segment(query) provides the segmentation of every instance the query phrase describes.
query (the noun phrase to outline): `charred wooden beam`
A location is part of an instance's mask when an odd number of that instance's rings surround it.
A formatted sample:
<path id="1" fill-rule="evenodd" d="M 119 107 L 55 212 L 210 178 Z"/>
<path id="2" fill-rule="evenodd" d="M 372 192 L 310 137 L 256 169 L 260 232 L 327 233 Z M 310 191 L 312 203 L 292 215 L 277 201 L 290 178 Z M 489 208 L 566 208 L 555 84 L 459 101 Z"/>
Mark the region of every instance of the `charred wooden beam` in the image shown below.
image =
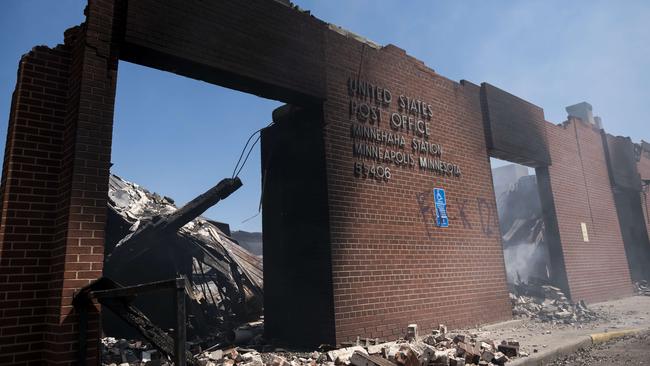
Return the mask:
<path id="1" fill-rule="evenodd" d="M 108 278 L 102 277 L 79 291 L 75 296 L 73 303 L 81 314 L 85 314 L 84 310 L 91 304 L 92 299 L 96 299 L 103 305 L 135 329 L 160 352 L 174 360 L 176 365 L 196 365 L 191 353 L 185 350 L 186 334 L 186 324 L 185 299 L 187 280 L 183 277 L 171 280 L 133 286 L 123 287 Z M 173 338 L 154 324 L 140 311 L 129 303 L 136 296 L 144 293 L 166 289 L 174 291 L 177 307 L 176 311 L 177 323 Z M 87 317 L 81 317 L 80 329 L 86 329 Z M 80 354 L 85 353 L 85 344 L 80 344 Z"/>
<path id="2" fill-rule="evenodd" d="M 107 263 L 112 261 L 125 262 L 134 259 L 148 251 L 156 242 L 161 240 L 169 234 L 173 234 L 186 224 L 200 215 L 221 200 L 226 198 L 242 186 L 241 180 L 237 177 L 224 179 L 215 186 L 204 193 L 198 196 L 181 208 L 169 215 L 164 217 L 160 217 L 148 223 L 127 236 L 119 242 L 113 251 L 106 259 Z"/>

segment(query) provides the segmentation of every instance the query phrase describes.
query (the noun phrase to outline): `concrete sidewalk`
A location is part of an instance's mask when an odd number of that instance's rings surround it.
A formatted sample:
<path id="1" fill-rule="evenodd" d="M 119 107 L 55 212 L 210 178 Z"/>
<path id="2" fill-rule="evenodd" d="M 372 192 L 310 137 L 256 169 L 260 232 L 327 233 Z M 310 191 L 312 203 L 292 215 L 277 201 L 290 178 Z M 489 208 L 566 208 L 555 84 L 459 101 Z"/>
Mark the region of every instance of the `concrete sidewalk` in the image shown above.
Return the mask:
<path id="1" fill-rule="evenodd" d="M 560 356 L 574 353 L 579 349 L 637 332 L 650 330 L 650 296 L 634 296 L 622 299 L 589 305 L 589 308 L 606 314 L 608 320 L 583 324 L 571 325 L 543 323 L 528 319 L 519 319 L 501 323 L 483 326 L 479 328 L 461 330 L 467 333 L 477 333 L 480 338 L 492 339 L 496 342 L 511 338 L 518 340 L 520 344 L 520 350 L 528 353 L 529 357 L 519 357 L 507 363 L 508 366 L 534 365 L 541 365 L 549 362 Z"/>

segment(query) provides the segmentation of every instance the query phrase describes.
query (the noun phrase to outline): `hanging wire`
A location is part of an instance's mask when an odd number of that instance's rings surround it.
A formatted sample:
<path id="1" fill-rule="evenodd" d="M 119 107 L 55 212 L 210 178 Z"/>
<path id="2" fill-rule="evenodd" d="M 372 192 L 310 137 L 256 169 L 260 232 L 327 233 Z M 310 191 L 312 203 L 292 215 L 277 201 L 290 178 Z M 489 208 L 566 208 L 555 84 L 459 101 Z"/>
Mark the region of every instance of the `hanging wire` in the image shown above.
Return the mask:
<path id="1" fill-rule="evenodd" d="M 257 143 L 260 139 L 261 135 L 261 131 L 273 125 L 274 122 L 270 122 L 267 126 L 259 129 L 252 133 L 247 140 L 242 150 L 238 160 L 233 170 L 232 179 L 238 176 L 247 161 L 250 154 Z M 256 134 L 260 134 L 255 140 L 249 149 L 248 147 L 249 144 L 252 139 Z M 242 159 L 245 153 L 246 155 L 242 163 Z M 248 149 L 248 153 L 246 153 L 247 147 Z M 241 167 L 240 165 L 241 162 Z"/>
<path id="2" fill-rule="evenodd" d="M 236 178 L 238 176 L 245 165 L 252 151 L 255 146 L 259 141 L 261 136 L 261 133 L 250 147 L 246 156 L 241 165 L 237 171 L 235 175 Z"/>

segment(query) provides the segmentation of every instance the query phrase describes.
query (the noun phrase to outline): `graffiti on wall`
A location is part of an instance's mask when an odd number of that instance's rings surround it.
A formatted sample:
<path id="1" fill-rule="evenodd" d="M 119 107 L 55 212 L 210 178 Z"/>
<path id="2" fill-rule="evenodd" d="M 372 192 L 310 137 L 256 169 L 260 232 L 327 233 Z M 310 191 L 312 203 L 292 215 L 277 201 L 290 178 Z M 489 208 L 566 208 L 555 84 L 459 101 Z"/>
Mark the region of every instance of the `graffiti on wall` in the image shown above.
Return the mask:
<path id="1" fill-rule="evenodd" d="M 476 227 L 480 228 L 482 234 L 487 237 L 491 237 L 500 235 L 498 224 L 496 206 L 493 200 L 487 199 L 483 197 L 475 197 L 475 199 L 457 198 L 447 203 L 447 211 L 451 227 L 461 227 L 465 229 L 471 230 Z M 419 210 L 419 215 L 425 228 L 428 238 L 434 240 L 434 232 L 441 230 L 436 224 L 436 214 L 433 194 L 432 191 L 416 192 L 416 200 Z M 473 217 L 469 212 L 477 212 L 479 217 Z"/>

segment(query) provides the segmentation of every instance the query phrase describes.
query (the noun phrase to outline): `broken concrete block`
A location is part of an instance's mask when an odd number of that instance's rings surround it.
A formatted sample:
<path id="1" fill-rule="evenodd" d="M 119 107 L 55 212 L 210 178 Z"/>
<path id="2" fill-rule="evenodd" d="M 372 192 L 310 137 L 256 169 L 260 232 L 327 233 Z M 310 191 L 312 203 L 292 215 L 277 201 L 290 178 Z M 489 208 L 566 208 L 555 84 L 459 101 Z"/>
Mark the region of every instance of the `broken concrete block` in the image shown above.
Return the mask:
<path id="1" fill-rule="evenodd" d="M 459 334 L 453 338 L 453 342 L 457 344 L 460 342 L 465 342 L 465 335 Z"/>
<path id="2" fill-rule="evenodd" d="M 385 347 L 384 345 L 371 345 L 367 347 L 368 354 L 381 354 L 383 351 Z"/>
<path id="3" fill-rule="evenodd" d="M 465 366 L 465 359 L 463 358 L 453 357 L 449 359 L 449 365 L 452 366 Z"/>
<path id="4" fill-rule="evenodd" d="M 481 359 L 486 360 L 484 361 L 491 362 L 494 358 L 494 353 L 488 350 L 484 350 L 481 355 Z"/>
<path id="5" fill-rule="evenodd" d="M 359 346 L 354 346 L 352 347 L 344 348 L 330 351 L 327 353 L 330 360 L 335 362 L 337 364 L 347 364 L 350 362 L 350 358 L 355 351 L 358 351 L 367 355 L 367 351 L 363 347 Z"/>
<path id="6" fill-rule="evenodd" d="M 369 355 L 356 351 L 350 356 L 350 363 L 355 366 L 396 366 L 393 362 L 376 355 Z"/>
<path id="7" fill-rule="evenodd" d="M 432 346 L 436 345 L 436 339 L 435 341 L 436 336 L 432 335 L 428 335 L 422 339 L 423 342 Z"/>
<path id="8" fill-rule="evenodd" d="M 447 337 L 443 334 L 439 334 L 439 335 L 435 337 L 436 342 L 440 343 L 443 342 L 451 342 L 452 340 L 452 339 Z"/>
<path id="9" fill-rule="evenodd" d="M 459 343 L 457 349 L 456 357 L 465 357 L 466 363 L 472 363 L 477 364 L 480 359 L 480 350 L 476 348 L 470 344 L 463 343 Z"/>
<path id="10" fill-rule="evenodd" d="M 399 349 L 395 356 L 395 363 L 402 366 L 420 366 L 420 363 L 418 359 L 417 355 L 410 346 L 406 344 L 402 344 Z"/>
<path id="11" fill-rule="evenodd" d="M 439 328 L 438 329 L 440 333 L 444 335 L 444 333 L 445 335 L 448 331 L 447 327 L 443 324 L 439 324 Z"/>
<path id="12" fill-rule="evenodd" d="M 417 339 L 418 337 L 418 329 L 417 324 L 409 324 L 407 327 L 407 329 L 405 339 L 409 341 L 412 341 Z"/>
<path id="13" fill-rule="evenodd" d="M 261 356 L 262 355 L 257 352 L 248 352 L 250 353 L 242 354 L 241 356 L 242 362 L 249 366 L 262 366 L 265 364 L 264 363 Z"/>
<path id="14" fill-rule="evenodd" d="M 496 352 L 494 355 L 494 357 L 491 362 L 494 364 L 501 365 L 505 364 L 508 360 L 509 360 L 507 356 L 500 352 Z"/>
<path id="15" fill-rule="evenodd" d="M 284 358 L 279 356 L 275 356 L 272 361 L 271 364 L 271 366 L 291 366 L 291 364 Z"/>
<path id="16" fill-rule="evenodd" d="M 387 342 L 383 343 L 378 343 L 374 345 L 367 346 L 368 354 L 380 354 L 387 357 L 388 351 L 387 353 L 388 348 L 389 348 L 396 345 L 396 342 Z M 399 350 L 397 348 L 395 351 Z"/>
<path id="17" fill-rule="evenodd" d="M 395 358 L 400 350 L 401 346 L 401 344 L 393 343 L 386 348 L 384 349 L 385 355 L 384 353 L 384 357 L 392 361 L 395 361 Z"/>
<path id="18" fill-rule="evenodd" d="M 218 350 L 211 352 L 207 355 L 210 360 L 212 360 L 217 361 L 222 359 L 223 357 L 223 351 L 221 350 Z"/>
<path id="19" fill-rule="evenodd" d="M 440 366 L 448 366 L 449 364 L 449 356 L 446 351 L 435 351 L 433 363 L 432 361 L 431 365 Z"/>
<path id="20" fill-rule="evenodd" d="M 483 341 L 481 342 L 480 343 L 480 348 L 484 350 L 491 351 L 495 349 L 488 343 Z"/>
<path id="21" fill-rule="evenodd" d="M 520 345 L 518 341 L 514 339 L 508 339 L 506 343 L 507 344 L 511 346 L 520 347 Z"/>
<path id="22" fill-rule="evenodd" d="M 431 346 L 423 342 L 417 342 L 410 345 L 412 349 L 416 352 L 416 355 L 422 365 L 426 365 L 431 361 L 435 360 L 435 356 L 436 350 Z"/>
<path id="23" fill-rule="evenodd" d="M 511 357 L 516 357 L 518 354 L 519 347 L 506 344 L 502 344 L 498 346 L 498 351 L 499 351 L 505 354 L 506 356 Z"/>

